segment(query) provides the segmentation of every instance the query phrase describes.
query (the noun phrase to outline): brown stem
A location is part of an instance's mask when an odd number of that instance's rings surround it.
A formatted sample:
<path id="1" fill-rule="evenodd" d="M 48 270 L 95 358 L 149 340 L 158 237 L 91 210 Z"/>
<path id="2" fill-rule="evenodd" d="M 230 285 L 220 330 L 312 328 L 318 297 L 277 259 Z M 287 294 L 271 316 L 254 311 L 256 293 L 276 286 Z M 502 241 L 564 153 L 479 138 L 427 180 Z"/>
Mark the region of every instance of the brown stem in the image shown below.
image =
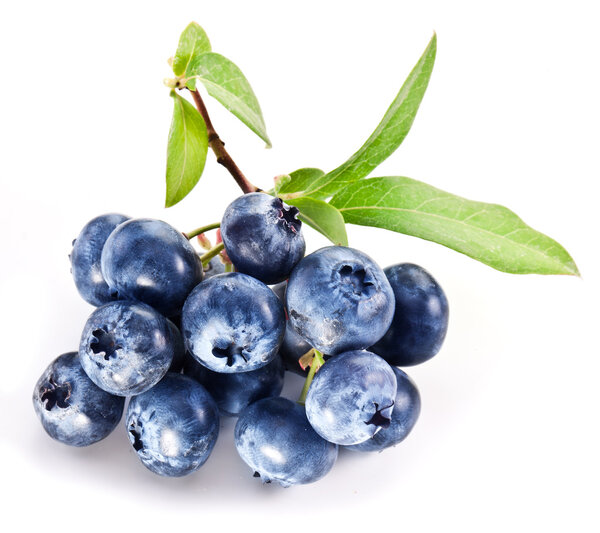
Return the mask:
<path id="1" fill-rule="evenodd" d="M 244 193 L 258 192 L 262 190 L 255 186 L 247 179 L 228 153 L 223 142 L 215 130 L 213 126 L 203 101 L 197 89 L 193 91 L 190 90 L 197 108 L 204 120 L 207 128 L 208 139 L 209 145 L 217 158 L 217 162 L 226 168 L 235 180 Z"/>

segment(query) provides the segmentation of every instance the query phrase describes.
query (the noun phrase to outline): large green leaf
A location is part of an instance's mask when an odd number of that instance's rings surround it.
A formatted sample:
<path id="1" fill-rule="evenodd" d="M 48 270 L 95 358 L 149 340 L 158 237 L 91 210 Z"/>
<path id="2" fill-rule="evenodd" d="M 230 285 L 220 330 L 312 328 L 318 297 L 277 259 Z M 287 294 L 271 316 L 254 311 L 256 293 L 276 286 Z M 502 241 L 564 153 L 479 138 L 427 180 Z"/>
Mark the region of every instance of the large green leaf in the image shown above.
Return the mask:
<path id="1" fill-rule="evenodd" d="M 174 99 L 174 111 L 169 135 L 167 151 L 166 192 L 166 207 L 173 206 L 186 196 L 193 188 L 199 180 L 204 168 L 208 147 L 208 140 L 206 126 L 199 112 L 186 100 L 173 91 L 171 95 Z"/>
<path id="2" fill-rule="evenodd" d="M 186 75 L 191 81 L 200 80 L 206 88 L 208 93 L 216 99 L 255 133 L 270 147 L 271 143 L 268 137 L 262 113 L 257 99 L 249 83 L 239 68 L 232 62 L 223 56 L 213 52 L 209 52 L 194 57 L 186 71 Z"/>
<path id="3" fill-rule="evenodd" d="M 516 214 L 503 206 L 467 200 L 407 177 L 382 177 L 363 180 L 350 184 L 332 198 L 331 204 L 339 209 L 347 223 L 380 227 L 439 243 L 467 255 L 499 270 L 511 273 L 563 274 L 578 275 L 578 269 L 570 255 L 558 242 L 526 225 Z"/>
<path id="4" fill-rule="evenodd" d="M 408 133 L 411 127 L 427 87 L 433 69 L 436 53 L 436 35 L 434 34 L 424 52 L 404 83 L 402 87 L 375 130 L 359 150 L 344 163 L 336 169 L 313 181 L 304 188 L 305 184 L 298 181 L 298 187 L 291 184 L 286 188 L 286 193 L 299 193 L 303 195 L 319 198 L 326 198 L 332 195 L 349 184 L 366 176 L 398 148 Z"/>
<path id="5" fill-rule="evenodd" d="M 348 241 L 343 216 L 335 207 L 323 201 L 307 197 L 290 199 L 285 202 L 296 207 L 300 210 L 299 219 L 321 233 L 333 243 L 337 245 L 348 246 Z"/>
<path id="6" fill-rule="evenodd" d="M 203 29 L 196 23 L 192 21 L 181 34 L 177 50 L 173 60 L 172 70 L 176 76 L 181 76 L 185 74 L 192 59 L 197 55 L 211 51 L 211 45 L 207 35 Z"/>

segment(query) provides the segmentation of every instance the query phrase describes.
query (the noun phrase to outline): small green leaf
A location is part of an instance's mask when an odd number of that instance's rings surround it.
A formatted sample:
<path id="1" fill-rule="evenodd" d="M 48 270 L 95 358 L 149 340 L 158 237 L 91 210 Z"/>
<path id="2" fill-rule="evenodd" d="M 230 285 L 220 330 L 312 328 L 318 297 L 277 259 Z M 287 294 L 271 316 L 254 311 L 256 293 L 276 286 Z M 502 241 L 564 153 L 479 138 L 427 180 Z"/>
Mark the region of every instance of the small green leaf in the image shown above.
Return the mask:
<path id="1" fill-rule="evenodd" d="M 177 50 L 173 60 L 172 70 L 176 76 L 182 76 L 186 71 L 192 59 L 197 55 L 211 51 L 211 44 L 204 30 L 196 23 L 192 21 L 181 34 Z"/>
<path id="2" fill-rule="evenodd" d="M 198 80 L 202 82 L 210 95 L 216 99 L 227 109 L 238 118 L 264 141 L 270 147 L 271 143 L 268 137 L 262 113 L 257 99 L 249 83 L 239 68 L 229 60 L 220 54 L 210 52 L 195 56 L 186 71 L 186 76 L 191 77 L 189 81 Z"/>
<path id="3" fill-rule="evenodd" d="M 165 206 L 170 207 L 176 204 L 190 192 L 199 180 L 204 168 L 208 147 L 208 140 L 206 126 L 199 112 L 186 100 L 172 90 L 171 95 L 174 99 L 174 111 L 168 139 L 166 180 L 167 188 Z"/>
<path id="4" fill-rule="evenodd" d="M 295 192 L 297 191 L 303 191 L 309 188 L 314 181 L 320 178 L 325 174 L 322 170 L 315 168 L 301 168 L 289 174 L 291 179 L 280 187 L 278 195 L 279 195 L 283 198 L 291 198 L 301 196 Z"/>
<path id="5" fill-rule="evenodd" d="M 273 192 L 275 196 L 278 196 L 281 189 L 283 187 L 288 183 L 291 181 L 291 177 L 288 175 L 284 174 L 282 175 L 276 176 L 274 179 L 274 185 Z"/>
<path id="6" fill-rule="evenodd" d="M 433 69 L 436 53 L 437 40 L 434 34 L 423 54 L 411 72 L 394 100 L 375 130 L 359 150 L 342 165 L 311 183 L 307 189 L 288 189 L 287 193 L 303 191 L 302 195 L 320 198 L 327 198 L 351 183 L 365 177 L 398 148 L 409 132 L 427 87 Z"/>
<path id="7" fill-rule="evenodd" d="M 336 245 L 348 246 L 348 241 L 343 216 L 335 207 L 323 201 L 307 197 L 290 199 L 285 202 L 296 207 L 300 210 L 299 219 L 321 233 Z"/>
<path id="8" fill-rule="evenodd" d="M 527 226 L 516 214 L 503 206 L 467 200 L 407 177 L 382 177 L 363 180 L 349 185 L 332 198 L 331 204 L 339 209 L 347 223 L 380 227 L 439 243 L 467 255 L 501 271 L 522 274 L 526 273 L 579 275 L 578 269 L 570 255 L 559 243 Z"/>

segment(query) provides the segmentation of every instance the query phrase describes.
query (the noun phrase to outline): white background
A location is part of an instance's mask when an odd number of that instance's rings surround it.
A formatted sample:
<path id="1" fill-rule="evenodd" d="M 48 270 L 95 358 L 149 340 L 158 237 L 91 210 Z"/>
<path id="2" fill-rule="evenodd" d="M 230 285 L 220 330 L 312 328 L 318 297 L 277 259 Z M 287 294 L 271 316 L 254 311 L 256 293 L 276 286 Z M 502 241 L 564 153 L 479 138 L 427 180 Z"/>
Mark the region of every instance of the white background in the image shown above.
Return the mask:
<path id="1" fill-rule="evenodd" d="M 394 531 L 598 531 L 600 402 L 598 244 L 599 50 L 596 1 L 413 2 L 111 2 L 99 2 L 5 2 L 0 9 L 0 171 L 2 371 L 0 375 L 2 486 L 0 524 L 93 531 L 170 530 L 275 530 L 374 530 L 391 520 Z M 106 212 L 162 218 L 184 231 L 216 220 L 239 191 L 211 154 L 199 187 L 175 208 L 163 210 L 165 151 L 172 104 L 163 82 L 181 30 L 193 19 L 200 23 L 211 37 L 213 49 L 233 59 L 247 76 L 261 103 L 274 149 L 264 151 L 262 142 L 211 98 L 206 100 L 215 125 L 238 164 L 256 184 L 268 189 L 273 176 L 307 165 L 331 170 L 353 153 L 374 128 L 434 32 L 438 33 L 438 55 L 430 85 L 410 134 L 401 147 L 373 175 L 406 175 L 473 199 L 502 203 L 517 212 L 527 223 L 560 241 L 575 258 L 583 277 L 515 276 L 501 273 L 438 245 L 381 230 L 349 226 L 350 244 L 370 254 L 383 266 L 405 260 L 423 265 L 442 283 L 451 305 L 450 331 L 441 353 L 429 363 L 408 370 L 422 391 L 423 411 L 415 430 L 402 445 L 377 455 L 342 454 L 332 472 L 317 484 L 286 489 L 260 484 L 237 456 L 232 442 L 233 419 L 224 420 L 217 448 L 203 469 L 184 479 L 163 479 L 147 471 L 137 459 L 121 426 L 107 439 L 86 449 L 71 449 L 47 438 L 33 412 L 30 396 L 35 381 L 53 357 L 76 348 L 82 326 L 92 308 L 80 299 L 70 279 L 68 257 L 71 241 L 90 218 Z M 326 244 L 323 238 L 306 229 L 309 251 Z M 295 396 L 301 384 L 292 378 L 285 391 Z"/>

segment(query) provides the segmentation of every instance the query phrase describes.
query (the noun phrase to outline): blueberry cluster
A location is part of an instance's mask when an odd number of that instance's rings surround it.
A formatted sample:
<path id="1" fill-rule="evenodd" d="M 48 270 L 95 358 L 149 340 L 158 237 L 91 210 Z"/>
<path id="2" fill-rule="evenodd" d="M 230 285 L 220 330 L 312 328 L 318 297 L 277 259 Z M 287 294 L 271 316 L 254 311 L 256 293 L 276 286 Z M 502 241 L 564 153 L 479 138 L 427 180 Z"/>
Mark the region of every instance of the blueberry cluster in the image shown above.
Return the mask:
<path id="1" fill-rule="evenodd" d="M 203 261 L 184 235 L 163 221 L 110 214 L 91 219 L 75 241 L 70 258 L 75 285 L 83 298 L 95 307 L 83 329 L 78 352 L 65 353 L 52 362 L 35 385 L 32 402 L 45 430 L 54 439 L 73 446 L 87 446 L 109 435 L 121 420 L 128 399 L 124 423 L 132 447 L 147 469 L 164 476 L 184 476 L 200 468 L 210 455 L 218 437 L 220 416 L 238 416 L 234 434 L 238 454 L 264 482 L 278 481 L 283 486 L 314 482 L 327 474 L 336 461 L 340 446 L 357 451 L 380 451 L 401 442 L 413 428 L 420 413 L 420 395 L 414 383 L 398 366 L 416 365 L 436 355 L 445 337 L 449 306 L 440 285 L 420 266 L 402 263 L 382 270 L 367 254 L 341 245 L 322 248 L 306 256 L 298 209 L 263 193 L 249 193 L 235 200 L 225 211 L 220 228 L 229 268 L 218 258 Z M 280 397 L 286 370 L 307 376 L 299 402 Z"/>

